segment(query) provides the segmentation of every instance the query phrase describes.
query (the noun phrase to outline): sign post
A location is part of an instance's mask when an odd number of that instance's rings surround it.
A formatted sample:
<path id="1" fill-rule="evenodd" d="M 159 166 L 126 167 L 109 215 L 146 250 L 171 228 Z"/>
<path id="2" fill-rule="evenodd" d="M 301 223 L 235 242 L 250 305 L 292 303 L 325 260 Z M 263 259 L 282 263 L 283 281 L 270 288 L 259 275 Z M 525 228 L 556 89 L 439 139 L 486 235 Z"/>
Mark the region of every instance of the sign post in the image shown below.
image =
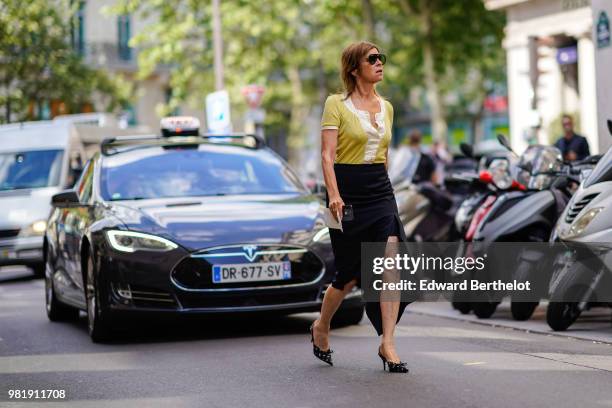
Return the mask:
<path id="1" fill-rule="evenodd" d="M 249 108 L 246 115 L 245 122 L 245 133 L 254 133 L 264 138 L 263 123 L 265 119 L 265 110 L 260 108 L 263 95 L 265 91 L 265 87 L 252 84 L 253 85 L 248 85 L 242 88 L 242 93 Z"/>

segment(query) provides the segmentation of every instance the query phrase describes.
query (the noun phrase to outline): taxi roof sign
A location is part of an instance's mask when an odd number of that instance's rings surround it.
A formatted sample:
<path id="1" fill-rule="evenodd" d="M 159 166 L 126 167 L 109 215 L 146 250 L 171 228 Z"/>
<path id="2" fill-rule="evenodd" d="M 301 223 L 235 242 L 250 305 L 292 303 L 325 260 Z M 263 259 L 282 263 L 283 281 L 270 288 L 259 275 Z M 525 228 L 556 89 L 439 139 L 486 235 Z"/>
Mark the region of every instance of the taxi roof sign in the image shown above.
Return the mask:
<path id="1" fill-rule="evenodd" d="M 171 117 L 166 117 L 161 119 L 160 124 L 161 132 L 163 137 L 176 136 L 199 136 L 200 121 L 197 118 L 189 116 L 173 116 Z"/>

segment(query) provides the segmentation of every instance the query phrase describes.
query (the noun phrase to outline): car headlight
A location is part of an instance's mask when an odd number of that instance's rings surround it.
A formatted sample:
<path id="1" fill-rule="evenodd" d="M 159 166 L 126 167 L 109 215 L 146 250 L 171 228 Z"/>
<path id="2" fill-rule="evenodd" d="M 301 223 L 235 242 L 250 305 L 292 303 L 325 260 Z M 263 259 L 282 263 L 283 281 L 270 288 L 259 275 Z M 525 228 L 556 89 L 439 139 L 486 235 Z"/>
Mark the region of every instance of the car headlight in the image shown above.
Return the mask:
<path id="1" fill-rule="evenodd" d="M 110 230 L 106 232 L 107 238 L 112 247 L 117 250 L 123 252 L 134 252 L 137 250 L 141 250 L 163 252 L 178 248 L 177 244 L 164 238 L 144 233 L 129 231 Z"/>
<path id="2" fill-rule="evenodd" d="M 315 233 L 312 239 L 313 242 L 330 242 L 329 229 L 328 227 L 324 227 Z"/>
<path id="3" fill-rule="evenodd" d="M 23 237 L 42 236 L 45 234 L 47 223 L 45 220 L 40 220 L 35 222 L 34 222 L 27 227 L 22 229 L 19 234 L 19 237 Z"/>
<path id="4" fill-rule="evenodd" d="M 569 236 L 575 236 L 581 234 L 587 227 L 599 212 L 601 212 L 605 207 L 597 207 L 591 209 L 574 221 L 569 230 Z"/>

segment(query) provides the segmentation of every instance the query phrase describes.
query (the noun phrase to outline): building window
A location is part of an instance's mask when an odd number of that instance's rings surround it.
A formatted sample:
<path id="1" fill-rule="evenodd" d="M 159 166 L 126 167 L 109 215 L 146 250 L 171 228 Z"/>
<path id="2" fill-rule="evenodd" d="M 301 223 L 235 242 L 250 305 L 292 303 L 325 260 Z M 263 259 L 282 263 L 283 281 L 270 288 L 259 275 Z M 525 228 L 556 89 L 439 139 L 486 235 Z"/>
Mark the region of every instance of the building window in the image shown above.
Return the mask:
<path id="1" fill-rule="evenodd" d="M 117 19 L 118 31 L 118 51 L 120 60 L 128 61 L 132 59 L 131 49 L 128 44 L 131 36 L 131 28 L 130 26 L 131 18 L 129 14 L 119 15 Z"/>
<path id="2" fill-rule="evenodd" d="M 85 54 L 85 0 L 73 0 L 72 4 L 77 4 L 77 8 L 74 16 L 71 21 L 71 42 L 72 46 L 76 53 L 82 56 Z"/>

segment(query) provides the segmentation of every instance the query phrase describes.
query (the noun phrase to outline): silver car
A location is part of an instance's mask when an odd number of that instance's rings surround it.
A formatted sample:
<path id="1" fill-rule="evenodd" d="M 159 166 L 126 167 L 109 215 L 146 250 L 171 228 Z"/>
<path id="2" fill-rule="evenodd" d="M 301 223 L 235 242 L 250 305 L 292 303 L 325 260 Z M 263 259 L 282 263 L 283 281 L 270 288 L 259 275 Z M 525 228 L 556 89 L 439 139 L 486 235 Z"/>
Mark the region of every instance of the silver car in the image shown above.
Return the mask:
<path id="1" fill-rule="evenodd" d="M 46 228 L 46 221 L 51 209 L 50 197 L 65 188 L 73 185 L 82 168 L 83 146 L 78 137 L 72 124 L 68 122 L 61 123 L 45 121 L 0 126 L 0 266 L 9 265 L 25 265 L 31 267 L 37 275 L 44 276 L 43 253 L 43 238 Z"/>

